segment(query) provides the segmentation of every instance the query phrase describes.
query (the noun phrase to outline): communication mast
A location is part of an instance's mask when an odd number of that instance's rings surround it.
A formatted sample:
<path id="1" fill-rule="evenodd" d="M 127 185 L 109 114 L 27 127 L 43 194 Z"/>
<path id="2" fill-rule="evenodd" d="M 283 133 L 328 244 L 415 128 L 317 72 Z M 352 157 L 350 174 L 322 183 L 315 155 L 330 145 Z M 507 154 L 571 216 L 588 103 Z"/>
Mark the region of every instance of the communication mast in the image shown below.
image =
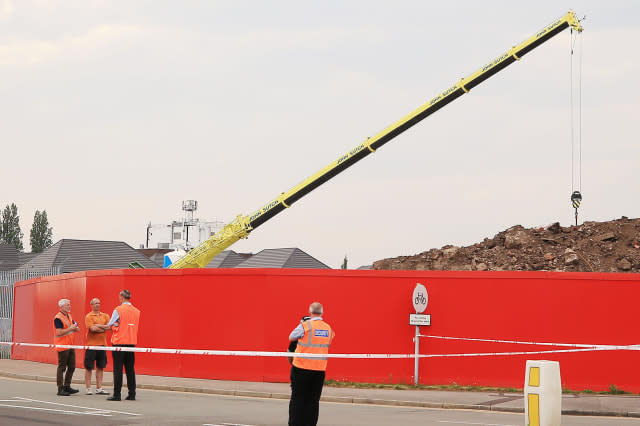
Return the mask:
<path id="1" fill-rule="evenodd" d="M 187 251 L 193 247 L 189 240 L 189 228 L 198 225 L 198 219 L 194 219 L 194 213 L 197 209 L 197 200 L 184 200 L 182 203 L 182 209 L 184 213 L 183 227 L 185 231 L 185 248 Z"/>

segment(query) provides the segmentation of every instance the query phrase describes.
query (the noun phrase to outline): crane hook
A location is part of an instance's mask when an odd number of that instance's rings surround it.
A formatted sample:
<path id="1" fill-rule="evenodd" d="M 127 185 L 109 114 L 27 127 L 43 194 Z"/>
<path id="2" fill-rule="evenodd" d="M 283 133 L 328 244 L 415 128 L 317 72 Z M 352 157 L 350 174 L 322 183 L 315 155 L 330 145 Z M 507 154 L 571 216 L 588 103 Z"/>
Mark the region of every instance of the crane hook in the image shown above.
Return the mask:
<path id="1" fill-rule="evenodd" d="M 571 199 L 572 205 L 575 210 L 575 215 L 576 227 L 578 223 L 578 209 L 580 206 L 582 200 L 582 196 L 580 192 L 581 191 L 574 191 L 571 195 Z"/>

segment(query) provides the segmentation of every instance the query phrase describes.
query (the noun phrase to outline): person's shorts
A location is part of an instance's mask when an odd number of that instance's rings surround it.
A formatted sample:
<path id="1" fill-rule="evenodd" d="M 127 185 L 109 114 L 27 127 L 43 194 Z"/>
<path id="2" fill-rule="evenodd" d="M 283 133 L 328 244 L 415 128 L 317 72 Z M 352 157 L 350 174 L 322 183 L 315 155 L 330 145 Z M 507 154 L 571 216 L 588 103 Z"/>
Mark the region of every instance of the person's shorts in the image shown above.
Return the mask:
<path id="1" fill-rule="evenodd" d="M 102 350 L 94 350 L 88 349 L 85 351 L 84 364 L 86 370 L 92 370 L 96 367 L 99 369 L 104 369 L 107 364 L 107 358 L 106 351 Z"/>

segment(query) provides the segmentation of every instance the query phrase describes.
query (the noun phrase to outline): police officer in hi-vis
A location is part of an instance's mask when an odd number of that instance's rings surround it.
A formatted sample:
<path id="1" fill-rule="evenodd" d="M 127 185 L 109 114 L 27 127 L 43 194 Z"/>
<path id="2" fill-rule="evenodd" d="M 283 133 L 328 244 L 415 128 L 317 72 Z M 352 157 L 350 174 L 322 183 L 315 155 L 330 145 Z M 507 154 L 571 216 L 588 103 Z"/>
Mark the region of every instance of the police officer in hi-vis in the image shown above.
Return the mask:
<path id="1" fill-rule="evenodd" d="M 294 357 L 290 376 L 291 384 L 291 398 L 289 408 L 289 426 L 305 426 L 317 424 L 319 413 L 319 402 L 324 383 L 327 358 L 323 357 L 306 358 L 302 357 Z M 331 327 L 322 319 L 323 307 L 319 302 L 313 302 L 309 308 L 310 318 L 297 326 L 291 333 L 289 337 L 290 342 L 297 341 L 296 354 L 328 354 L 330 345 L 335 335 Z"/>

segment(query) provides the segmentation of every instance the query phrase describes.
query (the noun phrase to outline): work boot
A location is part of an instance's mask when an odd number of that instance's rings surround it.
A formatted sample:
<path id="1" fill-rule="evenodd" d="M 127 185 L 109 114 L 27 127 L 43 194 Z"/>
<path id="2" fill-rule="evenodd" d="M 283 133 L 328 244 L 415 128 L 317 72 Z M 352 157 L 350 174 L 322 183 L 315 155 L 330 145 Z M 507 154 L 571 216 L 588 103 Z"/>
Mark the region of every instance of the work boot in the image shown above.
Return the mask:
<path id="1" fill-rule="evenodd" d="M 60 396 L 70 396 L 70 393 L 67 392 L 64 388 L 65 387 L 60 387 L 59 386 L 57 395 Z"/>
<path id="2" fill-rule="evenodd" d="M 72 388 L 69 386 L 65 386 L 64 389 L 69 395 L 74 394 L 79 392 L 79 390 L 77 389 Z"/>

